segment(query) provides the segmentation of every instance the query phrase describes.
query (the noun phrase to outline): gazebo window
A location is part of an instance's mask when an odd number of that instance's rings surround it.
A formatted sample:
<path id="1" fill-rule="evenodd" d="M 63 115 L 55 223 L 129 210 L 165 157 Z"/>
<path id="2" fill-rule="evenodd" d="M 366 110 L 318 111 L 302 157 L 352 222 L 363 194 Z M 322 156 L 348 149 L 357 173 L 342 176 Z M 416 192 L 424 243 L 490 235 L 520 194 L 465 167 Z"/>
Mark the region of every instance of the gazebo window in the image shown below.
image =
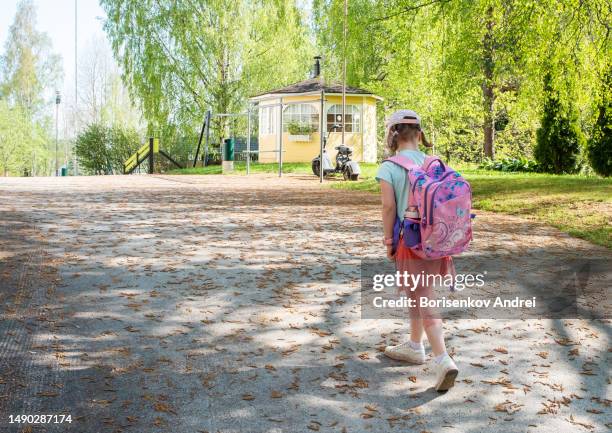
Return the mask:
<path id="1" fill-rule="evenodd" d="M 260 126 L 259 124 L 261 134 L 276 134 L 276 128 L 278 113 L 274 106 L 261 106 L 260 109 Z"/>
<path id="2" fill-rule="evenodd" d="M 347 104 L 345 107 L 345 120 L 344 122 L 345 132 L 360 132 L 360 115 L 359 108 L 355 105 L 351 105 Z M 327 111 L 327 116 L 326 123 L 327 131 L 331 131 L 334 125 L 339 126 L 333 131 L 341 132 L 343 127 L 342 116 L 342 104 L 334 104 L 329 107 Z"/>
<path id="3" fill-rule="evenodd" d="M 292 124 L 299 125 L 299 127 L 310 131 L 311 132 L 317 132 L 319 129 L 318 125 L 319 121 L 318 111 L 310 104 L 291 104 L 284 109 L 283 120 L 283 131 L 285 132 L 289 131 L 289 125 Z"/>

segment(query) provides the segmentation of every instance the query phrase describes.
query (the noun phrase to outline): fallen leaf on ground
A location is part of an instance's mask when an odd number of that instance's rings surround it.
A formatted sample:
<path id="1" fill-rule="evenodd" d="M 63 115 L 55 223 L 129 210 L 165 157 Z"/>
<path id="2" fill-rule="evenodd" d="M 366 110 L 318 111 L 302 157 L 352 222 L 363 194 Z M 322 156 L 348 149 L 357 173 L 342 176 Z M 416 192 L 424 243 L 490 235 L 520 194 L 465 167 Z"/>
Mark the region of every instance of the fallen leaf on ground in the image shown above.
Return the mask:
<path id="1" fill-rule="evenodd" d="M 36 395 L 40 397 L 55 397 L 59 395 L 57 392 L 49 391 L 45 391 L 41 392 L 38 392 Z"/>
<path id="2" fill-rule="evenodd" d="M 583 422 L 576 421 L 573 416 L 574 415 L 570 415 L 570 418 L 566 420 L 572 424 L 581 426 L 590 430 L 596 429 L 595 428 L 593 425 Z"/>
<path id="3" fill-rule="evenodd" d="M 513 402 L 509 400 L 504 401 L 504 402 L 497 404 L 494 408 L 496 412 L 505 412 L 509 414 L 512 414 L 518 412 L 523 405 L 516 403 Z"/>
<path id="4" fill-rule="evenodd" d="M 154 405 L 154 410 L 158 412 L 163 412 L 170 413 L 176 415 L 176 413 L 168 404 L 160 402 L 156 402 Z"/>

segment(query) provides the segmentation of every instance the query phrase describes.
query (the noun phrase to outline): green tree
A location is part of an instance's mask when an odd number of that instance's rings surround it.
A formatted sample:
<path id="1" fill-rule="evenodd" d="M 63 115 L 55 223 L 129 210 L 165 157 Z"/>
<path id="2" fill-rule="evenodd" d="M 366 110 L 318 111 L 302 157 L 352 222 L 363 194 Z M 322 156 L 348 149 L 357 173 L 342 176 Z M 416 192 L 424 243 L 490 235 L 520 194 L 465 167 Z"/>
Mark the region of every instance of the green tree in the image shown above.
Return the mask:
<path id="1" fill-rule="evenodd" d="M 52 101 L 61 76 L 60 57 L 51 52 L 51 42 L 47 35 L 36 30 L 36 9 L 32 0 L 23 0 L 18 5 L 14 21 L 9 29 L 4 52 L 0 59 L 0 97 L 5 105 L 4 112 L 12 112 L 15 122 L 12 127 L 11 137 L 19 137 L 19 141 L 5 140 L 3 157 L 5 162 L 4 171 L 17 175 L 28 175 L 49 174 L 52 169 L 50 146 L 52 126 L 51 113 Z M 11 152 L 5 152 L 8 146 Z"/>
<path id="2" fill-rule="evenodd" d="M 110 162 L 112 155 L 110 145 L 111 133 L 110 128 L 100 124 L 91 124 L 76 137 L 75 151 L 80 167 L 88 174 L 108 174 L 111 168 Z"/>
<path id="3" fill-rule="evenodd" d="M 5 101 L 0 100 L 0 165 L 3 176 L 7 176 L 9 173 L 18 169 L 16 162 L 16 154 L 18 148 L 25 138 L 23 133 L 27 130 L 27 122 L 21 111 L 17 108 L 12 109 Z"/>
<path id="4" fill-rule="evenodd" d="M 44 146 L 46 136 L 43 128 L 36 124 L 32 125 L 30 120 L 19 106 L 11 106 L 4 100 L 0 99 L 0 173 L 5 176 L 9 175 L 34 175 L 42 173 L 47 174 L 51 168 L 49 151 Z"/>
<path id="5" fill-rule="evenodd" d="M 33 0 L 23 0 L 18 4 L 14 22 L 10 27 L 5 47 L 5 53 L 2 57 L 2 71 L 3 81 L 0 87 L 2 96 L 8 100 L 11 104 L 20 106 L 29 117 L 38 120 L 45 115 L 45 108 L 53 97 L 53 92 L 61 80 L 61 59 L 58 55 L 51 52 L 51 43 L 49 38 L 46 34 L 36 30 L 36 9 Z"/>
<path id="6" fill-rule="evenodd" d="M 145 0 L 138 2 L 127 2 L 115 0 L 101 0 L 108 17 L 105 28 L 116 58 L 122 65 L 126 84 L 132 94 L 141 104 L 144 117 L 149 123 L 149 134 L 156 133 L 163 137 L 194 135 L 209 108 L 218 113 L 242 111 L 249 94 L 302 78 L 311 54 L 310 46 L 301 12 L 291 0 L 266 0 L 261 2 L 216 0 Z M 227 118 L 217 117 L 212 131 L 219 141 L 230 123 Z"/>
<path id="7" fill-rule="evenodd" d="M 588 157 L 591 165 L 595 172 L 603 176 L 612 176 L 612 63 L 605 73 L 602 81 L 601 92 L 601 99 L 598 105 L 598 113 L 597 120 L 594 126 L 591 137 L 588 143 Z"/>
<path id="8" fill-rule="evenodd" d="M 579 125 L 577 113 L 571 99 L 567 104 L 562 103 L 559 91 L 555 87 L 551 74 L 547 73 L 544 78 L 544 88 L 545 100 L 541 124 L 537 132 L 537 142 L 534 151 L 534 155 L 541 169 L 547 172 L 558 174 L 575 172 L 578 168 L 578 157 L 585 143 L 585 139 Z"/>
<path id="9" fill-rule="evenodd" d="M 609 54 L 609 1 L 595 0 L 587 2 L 547 0 L 540 1 L 526 0 L 394 0 L 383 2 L 372 0 L 350 0 L 349 5 L 348 54 L 348 83 L 370 89 L 385 98 L 382 115 L 403 106 L 413 108 L 423 116 L 425 130 L 433 135 L 437 152 L 460 158 L 479 159 L 484 155 L 506 157 L 531 156 L 541 108 L 542 92 L 541 79 L 548 63 L 565 72 L 567 80 L 576 84 L 572 94 L 583 122 L 587 127 L 593 122 L 589 99 L 597 83 L 597 74 Z M 342 52 L 342 0 L 315 0 L 313 7 L 317 40 L 327 58 L 325 64 L 327 77 L 339 78 Z"/>

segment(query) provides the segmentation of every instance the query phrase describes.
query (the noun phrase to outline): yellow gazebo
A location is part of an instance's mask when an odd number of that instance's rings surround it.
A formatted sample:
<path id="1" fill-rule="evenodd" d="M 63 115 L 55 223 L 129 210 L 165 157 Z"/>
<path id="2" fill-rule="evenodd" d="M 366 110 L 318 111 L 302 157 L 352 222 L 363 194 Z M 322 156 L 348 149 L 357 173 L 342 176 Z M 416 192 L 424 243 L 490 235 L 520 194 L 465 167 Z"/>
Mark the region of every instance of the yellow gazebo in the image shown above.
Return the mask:
<path id="1" fill-rule="evenodd" d="M 259 162 L 278 162 L 281 146 L 283 151 L 282 162 L 309 162 L 320 153 L 320 139 L 321 91 L 323 87 L 325 97 L 323 107 L 323 123 L 324 133 L 328 133 L 327 151 L 333 162 L 336 152 L 334 147 L 342 143 L 342 128 L 344 128 L 344 143 L 353 148 L 353 160 L 361 162 L 376 162 L 377 153 L 376 146 L 377 135 L 376 130 L 376 102 L 383 99 L 366 90 L 347 86 L 345 90 L 346 100 L 344 122 L 342 118 L 342 85 L 337 83 L 323 83 L 317 72 L 312 78 L 254 96 L 250 98 L 251 103 L 258 107 L 259 135 Z M 318 64 L 314 69 L 318 72 Z"/>

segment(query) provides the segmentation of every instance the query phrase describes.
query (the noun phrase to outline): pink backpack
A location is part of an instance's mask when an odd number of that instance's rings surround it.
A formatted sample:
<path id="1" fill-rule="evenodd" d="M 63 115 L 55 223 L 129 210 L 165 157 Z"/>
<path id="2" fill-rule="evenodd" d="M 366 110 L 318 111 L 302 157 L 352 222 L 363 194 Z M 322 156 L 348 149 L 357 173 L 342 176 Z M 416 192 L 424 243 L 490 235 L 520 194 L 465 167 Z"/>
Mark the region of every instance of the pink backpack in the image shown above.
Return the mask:
<path id="1" fill-rule="evenodd" d="M 414 207 L 418 209 L 419 219 L 405 217 L 403 221 L 397 221 L 394 231 L 394 247 L 399 241 L 399 233 L 403 232 L 404 242 L 415 254 L 424 259 L 435 259 L 460 253 L 466 250 L 472 238 L 471 189 L 470 184 L 457 172 L 444 164 L 438 156 L 428 156 L 422 166 L 418 166 L 411 159 L 401 155 L 396 155 L 386 160 L 405 168 L 410 189 L 407 209 Z"/>

